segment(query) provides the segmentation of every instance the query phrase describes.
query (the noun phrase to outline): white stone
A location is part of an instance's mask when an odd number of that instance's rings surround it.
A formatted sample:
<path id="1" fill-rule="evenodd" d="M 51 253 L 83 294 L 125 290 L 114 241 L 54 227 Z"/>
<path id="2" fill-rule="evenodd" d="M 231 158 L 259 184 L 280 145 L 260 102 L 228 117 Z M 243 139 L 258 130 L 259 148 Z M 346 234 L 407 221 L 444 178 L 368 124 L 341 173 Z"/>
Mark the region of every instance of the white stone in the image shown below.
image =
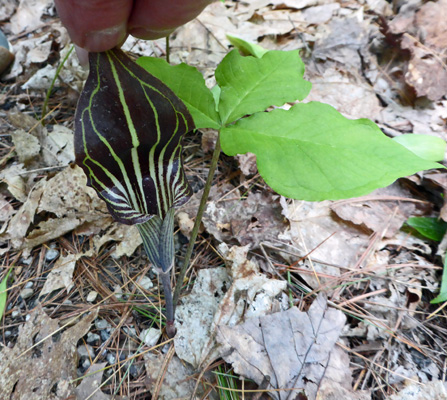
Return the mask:
<path id="1" fill-rule="evenodd" d="M 153 347 L 158 341 L 161 336 L 161 331 L 158 329 L 154 328 L 150 328 L 144 330 L 140 332 L 139 338 L 149 347 Z"/>
<path id="2" fill-rule="evenodd" d="M 95 291 L 90 291 L 87 296 L 86 300 L 88 301 L 86 302 L 91 302 L 95 301 L 98 295 L 99 294 Z"/>

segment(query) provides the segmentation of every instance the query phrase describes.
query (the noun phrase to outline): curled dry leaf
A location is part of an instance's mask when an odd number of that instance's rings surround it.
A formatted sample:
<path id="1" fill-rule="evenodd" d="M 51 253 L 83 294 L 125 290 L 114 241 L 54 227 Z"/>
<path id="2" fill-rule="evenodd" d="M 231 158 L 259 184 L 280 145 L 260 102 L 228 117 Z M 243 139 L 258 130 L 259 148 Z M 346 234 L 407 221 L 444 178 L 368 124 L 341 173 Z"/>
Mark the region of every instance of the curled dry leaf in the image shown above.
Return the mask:
<path id="1" fill-rule="evenodd" d="M 413 384 L 405 388 L 398 393 L 390 396 L 389 400 L 420 400 L 447 399 L 447 386 L 446 382 L 436 380 L 428 383 L 424 385 L 417 384 Z"/>
<path id="2" fill-rule="evenodd" d="M 101 386 L 104 369 L 107 363 L 102 363 L 98 364 L 95 364 L 90 367 L 87 375 L 83 378 L 81 383 L 75 390 L 76 396 L 76 400 L 86 400 L 84 399 L 93 400 L 126 400 L 127 397 L 118 396 L 114 396 L 108 395 L 102 392 L 100 388 Z"/>
<path id="3" fill-rule="evenodd" d="M 230 249 L 223 243 L 219 248 L 226 262 L 227 270 L 218 267 L 212 270 L 200 270 L 194 287 L 190 295 L 185 298 L 182 305 L 177 308 L 176 319 L 177 334 L 174 339 L 177 355 L 183 360 L 198 368 L 217 358 L 219 353 L 215 340 L 215 333 L 218 326 L 223 325 L 228 325 L 232 326 L 242 322 L 246 319 L 261 316 L 287 308 L 287 299 L 283 292 L 286 288 L 286 282 L 268 278 L 259 272 L 259 267 L 252 261 L 247 259 L 247 255 L 249 246 L 241 247 L 234 246 Z"/>
<path id="4" fill-rule="evenodd" d="M 146 369 L 149 379 L 149 391 L 153 394 L 157 387 L 157 383 L 161 377 L 160 374 L 164 374 L 163 378 L 159 393 L 157 398 L 161 400 L 186 399 L 190 399 L 194 391 L 195 383 L 195 379 L 193 379 L 194 371 L 192 367 L 182 361 L 175 355 L 170 359 L 165 372 L 164 371 L 165 361 L 166 355 L 161 354 L 147 353 L 144 356 Z M 199 390 L 194 399 L 198 399 L 202 398 L 203 393 Z"/>
<path id="5" fill-rule="evenodd" d="M 64 288 L 69 292 L 74 285 L 73 280 L 73 275 L 77 260 L 84 256 L 90 256 L 92 252 L 90 250 L 89 253 L 69 254 L 65 256 L 59 258 L 46 279 L 44 286 L 40 292 L 40 296 L 50 293 L 55 290 L 59 289 Z"/>
<path id="6" fill-rule="evenodd" d="M 296 308 L 292 308 L 286 311 L 247 320 L 244 324 L 232 327 L 224 325 L 217 328 L 217 341 L 222 347 L 220 351 L 223 358 L 228 362 L 232 364 L 235 372 L 253 380 L 264 389 L 281 389 L 283 390 L 269 392 L 271 397 L 278 400 L 297 399 L 299 393 L 305 393 L 308 399 L 316 399 L 318 391 L 323 383 L 330 368 L 331 381 L 335 380 L 346 388 L 350 390 L 350 381 L 349 360 L 337 356 L 338 364 L 330 367 L 333 357 L 335 344 L 338 339 L 346 319 L 342 312 L 327 307 L 327 302 L 321 294 L 313 303 L 308 312 L 301 312 Z"/>
<path id="7" fill-rule="evenodd" d="M 18 129 L 12 134 L 12 138 L 18 158 L 20 163 L 27 163 L 35 159 L 39 154 L 41 149 L 38 138 L 31 134 L 21 129 Z"/>
<path id="8" fill-rule="evenodd" d="M 372 231 L 380 234 L 387 238 L 391 238 L 395 235 L 410 216 L 416 215 L 416 204 L 409 191 L 401 187 L 397 182 L 388 187 L 376 190 L 369 195 L 358 198 L 343 200 L 332 203 L 330 207 L 337 215 L 344 220 L 366 228 Z"/>
<path id="9" fill-rule="evenodd" d="M 199 270 L 195 283 L 190 295 L 186 296 L 182 300 L 182 304 L 176 308 L 175 323 L 177 333 L 174 339 L 175 348 L 178 357 L 192 365 L 194 368 L 198 368 L 204 359 L 209 358 L 217 358 L 216 350 L 210 353 L 209 348 L 213 347 L 214 342 L 211 338 L 214 327 L 213 323 L 216 312 L 227 288 L 231 283 L 225 268 L 215 268 L 213 269 L 205 269 Z"/>
<path id="10" fill-rule="evenodd" d="M 58 321 L 48 317 L 40 306 L 34 309 L 26 323 L 19 328 L 19 335 L 14 348 L 4 347 L 0 353 L 0 398 L 13 400 L 26 399 L 37 399 L 56 400 L 68 398 L 74 394 L 73 380 L 77 378 L 76 368 L 77 362 L 77 353 L 76 346 L 78 341 L 89 331 L 91 323 L 97 316 L 97 311 L 85 317 L 74 326 L 62 332 L 60 337 L 54 335 L 59 328 Z"/>
<path id="11" fill-rule="evenodd" d="M 340 267 L 353 267 L 358 258 L 366 248 L 369 236 L 361 230 L 340 221 L 333 217 L 331 210 L 332 202 L 328 201 L 319 202 L 291 201 L 289 205 L 284 197 L 280 199 L 283 207 L 283 213 L 290 223 L 290 230 L 284 234 L 282 238 L 291 240 L 301 256 L 309 255 L 308 260 L 312 260 L 311 264 L 307 262 L 301 266 L 310 273 L 302 276 L 311 287 L 316 288 L 320 283 L 341 275 Z M 315 272 L 319 274 L 319 280 L 315 276 Z"/>
<path id="12" fill-rule="evenodd" d="M 267 193 L 249 193 L 246 199 L 240 199 L 238 190 L 233 193 L 225 197 L 224 201 L 219 201 L 221 196 L 212 197 L 212 201 L 209 201 L 203 218 L 203 223 L 207 231 L 213 235 L 220 242 L 229 242 L 234 239 L 243 246 L 249 244 L 254 248 L 258 248 L 261 242 L 272 242 L 276 244 L 279 236 L 286 226 L 281 215 L 281 208 L 278 200 L 278 196 Z"/>

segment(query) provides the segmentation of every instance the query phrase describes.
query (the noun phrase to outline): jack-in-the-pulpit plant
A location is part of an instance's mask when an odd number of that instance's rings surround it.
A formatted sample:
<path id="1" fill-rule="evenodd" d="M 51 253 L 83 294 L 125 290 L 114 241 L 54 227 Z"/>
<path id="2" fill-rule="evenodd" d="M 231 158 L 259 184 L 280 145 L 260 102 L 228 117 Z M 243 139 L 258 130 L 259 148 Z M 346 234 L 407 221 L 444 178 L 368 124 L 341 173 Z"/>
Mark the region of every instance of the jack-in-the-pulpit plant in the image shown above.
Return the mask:
<path id="1" fill-rule="evenodd" d="M 166 85 L 129 59 L 121 50 L 114 49 L 106 52 L 90 54 L 90 72 L 79 101 L 75 118 L 75 144 L 76 162 L 84 171 L 87 176 L 89 186 L 93 187 L 104 201 L 115 220 L 128 225 L 136 225 L 142 237 L 144 247 L 149 259 L 158 273 L 163 285 L 166 304 L 167 332 L 170 337 L 174 335 L 174 314 L 170 278 L 170 274 L 174 261 L 173 229 L 174 225 L 174 208 L 188 201 L 192 193 L 185 176 L 182 163 L 182 139 L 185 134 L 194 128 L 192 117 L 184 104 Z"/>

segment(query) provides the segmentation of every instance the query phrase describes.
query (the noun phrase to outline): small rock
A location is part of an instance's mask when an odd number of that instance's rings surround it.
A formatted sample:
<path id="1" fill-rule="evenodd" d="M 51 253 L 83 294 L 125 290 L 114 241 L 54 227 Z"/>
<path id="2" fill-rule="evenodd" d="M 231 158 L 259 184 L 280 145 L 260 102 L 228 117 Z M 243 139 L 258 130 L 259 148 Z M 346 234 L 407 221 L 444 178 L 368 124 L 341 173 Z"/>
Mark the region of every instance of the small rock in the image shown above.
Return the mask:
<path id="1" fill-rule="evenodd" d="M 110 330 L 104 330 L 100 331 L 100 336 L 102 341 L 105 342 L 110 338 L 111 334 L 112 333 L 108 332 Z"/>
<path id="2" fill-rule="evenodd" d="M 8 330 L 4 332 L 4 337 L 6 338 L 12 335 L 12 332 Z"/>
<path id="3" fill-rule="evenodd" d="M 28 289 L 31 288 L 32 288 L 34 283 L 32 282 L 27 282 L 25 286 L 23 287 Z"/>
<path id="4" fill-rule="evenodd" d="M 145 276 L 143 276 L 139 281 L 138 285 L 145 290 L 148 290 L 153 287 L 153 285 L 152 281 L 149 277 Z"/>
<path id="5" fill-rule="evenodd" d="M 123 327 L 123 331 L 129 335 L 130 336 L 136 337 L 136 332 L 135 328 L 129 327 Z"/>
<path id="6" fill-rule="evenodd" d="M 98 342 L 101 338 L 100 337 L 98 334 L 88 333 L 86 342 L 89 343 L 89 344 Z"/>
<path id="7" fill-rule="evenodd" d="M 176 216 L 178 225 L 181 232 L 185 237 L 189 238 L 191 234 L 194 224 L 194 222 L 189 216 L 186 212 L 180 211 Z"/>
<path id="8" fill-rule="evenodd" d="M 141 368 L 139 368 L 134 364 L 132 364 L 129 369 L 129 371 L 130 375 L 134 378 L 138 377 L 141 371 Z"/>
<path id="9" fill-rule="evenodd" d="M 85 345 L 83 344 L 78 347 L 77 350 L 79 357 L 83 357 L 84 356 L 88 358 L 90 357 L 94 357 L 95 355 L 94 351 L 92 346 L 88 345 L 89 344 Z"/>
<path id="10" fill-rule="evenodd" d="M 30 265 L 33 260 L 33 258 L 31 257 L 27 257 L 29 258 L 23 258 L 21 259 L 22 263 L 26 265 Z"/>
<path id="11" fill-rule="evenodd" d="M 141 331 L 139 336 L 140 340 L 144 342 L 148 347 L 153 347 L 158 341 L 161 336 L 161 331 L 158 329 L 154 328 L 151 328 Z"/>
<path id="12" fill-rule="evenodd" d="M 112 354 L 110 352 L 107 356 L 107 359 L 108 363 L 112 365 L 113 363 L 114 365 L 116 361 L 116 357 Z"/>
<path id="13" fill-rule="evenodd" d="M 32 296 L 34 292 L 34 290 L 30 288 L 26 288 L 21 290 L 20 295 L 23 298 L 21 299 L 26 299 Z"/>
<path id="14" fill-rule="evenodd" d="M 110 328 L 110 324 L 105 320 L 103 319 L 99 319 L 101 320 L 95 320 L 95 326 L 97 330 L 103 330 L 109 328 Z"/>
<path id="15" fill-rule="evenodd" d="M 59 251 L 55 249 L 50 249 L 46 252 L 45 257 L 46 261 L 51 261 L 58 257 L 59 255 Z"/>
<path id="16" fill-rule="evenodd" d="M 86 300 L 88 301 L 86 302 L 91 302 L 95 301 L 98 295 L 99 294 L 95 291 L 90 291 L 87 296 Z"/>
<path id="17" fill-rule="evenodd" d="M 122 299 L 122 289 L 120 285 L 116 285 L 114 288 L 114 292 L 115 296 L 118 300 Z"/>
<path id="18" fill-rule="evenodd" d="M 89 359 L 87 357 L 82 364 L 82 368 L 85 370 L 87 370 L 90 366 L 91 364 Z"/>

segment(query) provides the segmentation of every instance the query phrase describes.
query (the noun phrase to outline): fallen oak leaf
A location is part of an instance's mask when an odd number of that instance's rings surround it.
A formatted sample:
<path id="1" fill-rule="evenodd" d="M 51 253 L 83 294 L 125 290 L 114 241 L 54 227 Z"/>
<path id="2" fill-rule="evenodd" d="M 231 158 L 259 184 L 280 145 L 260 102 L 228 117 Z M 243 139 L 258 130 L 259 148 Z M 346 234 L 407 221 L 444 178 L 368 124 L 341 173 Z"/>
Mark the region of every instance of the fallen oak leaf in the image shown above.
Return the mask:
<path id="1" fill-rule="evenodd" d="M 268 389 L 281 389 L 269 392 L 270 396 L 277 400 L 296 399 L 299 393 L 305 393 L 308 399 L 315 399 L 329 368 L 335 344 L 338 339 L 346 319 L 342 312 L 327 307 L 327 302 L 321 294 L 313 303 L 308 312 L 301 312 L 295 307 L 286 311 L 248 320 L 244 324 L 231 327 L 224 325 L 218 327 L 216 340 L 222 346 L 220 353 L 225 361 L 232 364 L 235 372 L 255 381 L 259 386 L 263 385 Z M 344 378 L 339 380 L 345 385 L 351 386 L 346 371 L 340 370 Z"/>
<path id="2" fill-rule="evenodd" d="M 216 330 L 219 326 L 226 325 L 233 326 L 249 318 L 262 316 L 287 307 L 287 297 L 283 293 L 288 285 L 285 281 L 270 279 L 260 273 L 258 265 L 253 261 L 246 258 L 250 246 L 240 247 L 234 246 L 230 249 L 223 242 L 218 248 L 223 257 L 227 268 L 219 268 L 200 270 L 191 293 L 183 299 L 183 304 L 176 309 L 176 323 L 177 333 L 174 342 L 178 357 L 197 368 L 203 367 L 219 357 L 219 345 L 215 342 Z"/>
<path id="3" fill-rule="evenodd" d="M 85 399 L 94 400 L 124 400 L 128 397 L 115 396 L 111 396 L 104 393 L 100 390 L 104 369 L 107 363 L 101 363 L 99 364 L 95 364 L 90 367 L 87 375 L 83 379 L 81 383 L 75 390 L 77 400 L 87 400 Z"/>
<path id="4" fill-rule="evenodd" d="M 4 347 L 0 353 L 0 398 L 13 400 L 26 399 L 37 399 L 56 400 L 66 398 L 73 394 L 73 380 L 77 378 L 76 367 L 77 350 L 76 346 L 78 341 L 89 331 L 91 323 L 97 316 L 97 310 L 87 316 L 75 325 L 63 332 L 58 340 L 56 333 L 60 332 L 58 321 L 47 316 L 40 305 L 33 310 L 25 324 L 19 328 L 19 335 L 14 348 Z"/>

